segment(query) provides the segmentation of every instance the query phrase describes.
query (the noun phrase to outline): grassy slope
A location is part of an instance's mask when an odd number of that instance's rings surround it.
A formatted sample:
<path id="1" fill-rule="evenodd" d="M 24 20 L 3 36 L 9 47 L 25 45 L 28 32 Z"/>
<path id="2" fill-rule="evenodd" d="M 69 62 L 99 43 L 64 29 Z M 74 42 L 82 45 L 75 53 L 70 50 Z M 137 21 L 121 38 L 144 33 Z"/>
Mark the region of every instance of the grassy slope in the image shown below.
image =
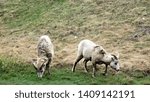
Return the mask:
<path id="1" fill-rule="evenodd" d="M 48 30 L 50 31 L 50 35 L 52 39 L 55 39 L 54 43 L 56 44 L 56 55 L 61 62 L 64 55 L 69 58 L 72 53 L 66 52 L 70 54 L 65 55 L 64 50 L 60 50 L 67 45 L 74 46 L 74 43 L 80 41 L 81 39 L 88 38 L 101 43 L 103 45 L 110 51 L 115 48 L 114 47 L 120 51 L 122 56 L 121 61 L 124 62 L 127 58 L 128 62 L 124 64 L 123 68 L 143 68 L 141 67 L 149 68 L 148 56 L 150 56 L 147 52 L 150 51 L 149 47 L 150 45 L 149 35 L 143 36 L 139 40 L 139 42 L 133 42 L 127 39 L 132 33 L 136 32 L 136 29 L 140 26 L 149 26 L 150 22 L 150 16 L 149 18 L 150 10 L 150 4 L 149 0 L 88 0 L 89 2 L 85 0 L 2 0 L 5 2 L 0 2 L 0 24 L 3 26 L 0 26 L 0 34 L 2 42 L 1 44 L 2 48 L 2 53 L 10 57 L 8 53 L 12 53 L 15 57 L 17 52 L 13 52 L 7 48 L 5 50 L 5 47 L 15 48 L 15 43 L 22 40 L 22 36 L 28 36 L 32 38 Z M 19 61 L 13 61 L 10 59 L 1 57 L 0 64 L 0 84 L 150 84 L 149 76 L 149 72 L 137 71 L 127 70 L 117 75 L 113 75 L 110 73 L 106 78 L 99 70 L 98 75 L 95 79 L 91 78 L 91 74 L 86 74 L 81 70 L 77 70 L 77 72 L 72 74 L 68 66 L 64 66 L 61 68 L 52 68 L 52 75 L 50 79 L 47 77 L 41 80 L 37 79 L 34 70 L 30 64 L 23 63 Z M 30 56 L 30 53 L 28 51 L 36 49 L 24 49 L 18 54 L 27 61 L 26 56 Z M 31 43 L 29 39 L 25 40 L 23 40 L 27 45 Z M 11 44 L 4 41 L 14 40 Z M 24 46 L 21 42 L 17 51 L 19 52 L 21 44 Z M 66 62 L 70 60 L 68 59 L 62 62 L 66 64 Z M 73 39 L 75 35 L 79 39 Z M 135 64 L 135 66 L 133 65 L 130 66 L 130 64 Z M 74 49 L 72 52 L 75 52 Z M 72 50 L 71 48 L 68 49 Z M 26 54 L 23 53 L 27 52 Z"/>

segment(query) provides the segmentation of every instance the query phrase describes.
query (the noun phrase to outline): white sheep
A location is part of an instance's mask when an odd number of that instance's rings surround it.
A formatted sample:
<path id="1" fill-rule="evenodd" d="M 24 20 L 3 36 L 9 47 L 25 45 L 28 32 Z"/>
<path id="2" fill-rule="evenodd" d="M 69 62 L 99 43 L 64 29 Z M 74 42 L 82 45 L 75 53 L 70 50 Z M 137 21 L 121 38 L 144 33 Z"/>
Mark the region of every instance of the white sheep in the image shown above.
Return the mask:
<path id="1" fill-rule="evenodd" d="M 54 50 L 53 45 L 49 37 L 50 36 L 44 35 L 42 36 L 41 36 L 38 42 L 37 49 L 38 53 L 38 57 L 37 58 L 32 60 L 33 62 L 34 67 L 36 70 L 38 77 L 42 77 L 46 69 L 47 70 L 48 70 L 49 75 L 50 73 L 50 66 L 52 59 L 54 55 Z"/>
<path id="2" fill-rule="evenodd" d="M 119 66 L 119 53 L 117 56 L 109 53 L 107 52 L 106 51 L 102 46 L 97 45 L 93 42 L 89 40 L 83 40 L 79 43 L 78 48 L 77 57 L 73 65 L 72 70 L 74 72 L 75 72 L 75 68 L 78 62 L 83 58 L 84 58 L 84 62 L 83 60 L 85 71 L 88 72 L 87 67 L 87 63 L 88 61 L 92 61 L 93 68 L 93 72 L 92 76 L 95 77 L 96 71 L 96 64 L 105 64 L 106 66 L 105 72 L 104 75 L 108 74 L 107 73 L 107 69 L 108 65 L 112 68 L 116 70 L 117 71 L 119 71 L 120 67 Z"/>

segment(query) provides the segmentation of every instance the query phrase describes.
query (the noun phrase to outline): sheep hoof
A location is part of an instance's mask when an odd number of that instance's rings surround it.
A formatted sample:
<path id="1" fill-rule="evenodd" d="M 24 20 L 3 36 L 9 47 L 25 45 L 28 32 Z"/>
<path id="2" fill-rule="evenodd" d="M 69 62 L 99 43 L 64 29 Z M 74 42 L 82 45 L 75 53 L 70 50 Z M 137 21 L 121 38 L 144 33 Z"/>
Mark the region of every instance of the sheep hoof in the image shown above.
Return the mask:
<path id="1" fill-rule="evenodd" d="M 85 73 L 88 73 L 88 70 L 85 70 Z"/>
<path id="2" fill-rule="evenodd" d="M 103 73 L 104 77 L 105 76 L 109 75 L 107 73 Z"/>
<path id="3" fill-rule="evenodd" d="M 72 67 L 72 72 L 76 72 L 75 71 Z"/>
<path id="4" fill-rule="evenodd" d="M 95 78 L 95 75 L 92 75 L 93 78 Z"/>

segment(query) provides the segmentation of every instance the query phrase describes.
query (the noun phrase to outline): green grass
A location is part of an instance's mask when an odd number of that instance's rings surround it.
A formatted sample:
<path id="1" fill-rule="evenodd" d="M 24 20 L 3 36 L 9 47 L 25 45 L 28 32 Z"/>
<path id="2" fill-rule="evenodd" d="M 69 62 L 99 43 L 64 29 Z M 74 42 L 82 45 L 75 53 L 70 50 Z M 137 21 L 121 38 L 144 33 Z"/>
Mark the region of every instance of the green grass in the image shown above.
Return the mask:
<path id="1" fill-rule="evenodd" d="M 148 0 L 105 0 L 107 1 L 101 0 L 94 0 L 96 1 L 91 3 L 87 2 L 83 2 L 82 0 L 74 1 L 74 3 L 72 3 L 67 0 L 17 0 L 11 1 L 13 0 L 7 0 L 5 4 L 1 4 L 1 9 L 2 8 L 0 12 L 3 13 L 2 19 L 3 23 L 7 25 L 10 29 L 22 29 L 26 30 L 31 31 L 44 28 L 48 28 L 54 35 L 60 35 L 62 31 L 66 31 L 70 28 L 74 29 L 74 27 L 77 27 L 81 29 L 77 32 L 79 33 L 87 31 L 86 34 L 100 34 L 101 29 L 103 28 L 98 28 L 103 25 L 108 25 L 107 29 L 108 29 L 112 26 L 109 25 L 116 26 L 120 26 L 124 24 L 130 24 L 134 26 L 137 26 L 141 24 L 148 25 L 149 25 L 149 17 L 148 17 L 150 10 L 149 4 Z M 143 21 L 142 18 L 146 18 Z"/>
<path id="2" fill-rule="evenodd" d="M 62 5 L 65 0 L 54 0 L 56 1 L 48 0 L 43 0 L 45 1 L 37 0 L 16 0 L 13 2 L 9 0 L 8 2 L 3 5 L 2 4 L 3 11 L 7 14 L 3 17 L 3 21 L 9 26 L 7 27 L 14 28 L 25 28 L 23 29 L 30 27 L 28 28 L 33 28 L 33 26 L 36 27 L 34 26 L 40 25 L 45 23 L 50 19 L 48 18 L 50 17 L 52 21 L 53 19 L 54 21 L 54 17 L 57 22 L 57 17 L 61 17 L 60 16 L 56 16 L 60 11 L 57 12 L 57 9 L 56 7 L 58 7 Z M 47 17 L 44 17 L 46 14 L 48 12 L 49 17 L 46 16 Z M 55 10 L 56 12 L 56 14 L 52 11 Z M 62 8 L 57 8 L 60 9 Z"/>
<path id="3" fill-rule="evenodd" d="M 110 71 L 108 76 L 104 76 L 103 77 L 102 72 L 98 71 L 97 74 L 96 78 L 92 78 L 91 73 L 84 73 L 84 71 L 80 69 L 76 69 L 76 71 L 75 73 L 71 72 L 71 66 L 65 66 L 60 68 L 56 68 L 52 67 L 51 70 L 51 74 L 50 78 L 49 76 L 46 72 L 45 75 L 41 79 L 37 77 L 36 73 L 32 65 L 31 64 L 27 64 L 17 61 L 16 62 L 13 58 L 12 60 L 6 58 L 2 58 L 1 60 L 0 58 L 0 84 L 7 84 L 20 85 L 24 84 L 31 85 L 35 84 L 38 85 L 50 85 L 54 84 L 61 85 L 75 85 L 73 84 L 82 85 L 84 84 L 89 85 L 109 85 L 113 84 L 117 85 L 128 84 L 150 84 L 149 78 L 150 80 L 150 75 L 144 73 L 139 71 L 130 71 L 124 72 L 114 75 L 112 74 L 110 70 L 108 71 Z"/>

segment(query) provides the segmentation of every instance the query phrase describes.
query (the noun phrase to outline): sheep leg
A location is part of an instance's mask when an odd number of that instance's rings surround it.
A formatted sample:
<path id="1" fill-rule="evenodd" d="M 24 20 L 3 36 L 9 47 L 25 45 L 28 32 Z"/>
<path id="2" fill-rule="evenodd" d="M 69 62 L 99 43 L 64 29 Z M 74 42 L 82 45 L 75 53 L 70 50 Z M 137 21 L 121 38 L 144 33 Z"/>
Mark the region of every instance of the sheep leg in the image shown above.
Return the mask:
<path id="1" fill-rule="evenodd" d="M 95 77 L 96 73 L 96 63 L 93 63 L 93 72 L 92 77 Z"/>
<path id="2" fill-rule="evenodd" d="M 47 64 L 46 68 L 48 71 L 49 76 L 50 74 L 50 65 L 51 61 L 50 60 Z"/>
<path id="3" fill-rule="evenodd" d="M 50 71 L 50 64 L 47 64 L 46 69 L 48 73 L 47 72 L 48 76 L 48 79 L 50 79 L 50 74 L 51 76 Z"/>
<path id="4" fill-rule="evenodd" d="M 88 73 L 87 64 L 88 61 L 90 61 L 85 59 L 83 62 L 84 64 L 85 72 Z"/>
<path id="5" fill-rule="evenodd" d="M 48 73 L 50 76 L 50 66 L 48 66 Z"/>
<path id="6" fill-rule="evenodd" d="M 75 68 L 77 64 L 83 57 L 81 54 L 80 56 L 78 56 L 73 66 L 72 71 L 73 72 L 75 72 Z"/>
<path id="7" fill-rule="evenodd" d="M 105 66 L 106 66 L 105 71 L 103 75 L 106 76 L 107 74 L 108 65 L 106 63 Z"/>

